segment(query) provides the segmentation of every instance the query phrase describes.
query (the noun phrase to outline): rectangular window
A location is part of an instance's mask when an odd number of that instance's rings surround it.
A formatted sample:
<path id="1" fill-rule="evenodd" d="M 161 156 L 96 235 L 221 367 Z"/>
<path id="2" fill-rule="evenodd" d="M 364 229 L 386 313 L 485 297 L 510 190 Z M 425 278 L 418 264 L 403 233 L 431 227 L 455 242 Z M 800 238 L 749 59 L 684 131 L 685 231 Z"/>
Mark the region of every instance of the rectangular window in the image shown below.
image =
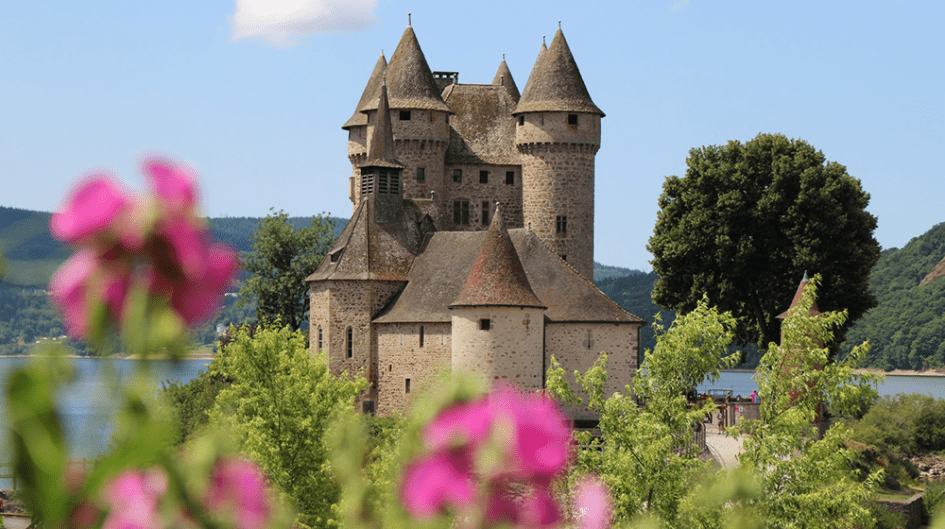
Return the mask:
<path id="1" fill-rule="evenodd" d="M 409 110 L 401 110 L 399 113 L 399 117 L 400 121 L 410 121 L 411 119 L 411 111 Z"/>
<path id="2" fill-rule="evenodd" d="M 347 358 L 353 358 L 353 331 L 351 327 L 348 327 L 346 333 L 346 354 Z"/>
<path id="3" fill-rule="evenodd" d="M 484 170 L 480 171 L 480 183 L 483 184 L 487 184 L 488 182 L 489 172 Z"/>
<path id="4" fill-rule="evenodd" d="M 567 235 L 567 216 L 556 216 L 556 235 Z"/>
<path id="5" fill-rule="evenodd" d="M 422 168 L 417 168 L 416 173 L 416 181 L 420 182 L 424 182 L 425 180 L 425 168 L 420 167 Z"/>
<path id="6" fill-rule="evenodd" d="M 523 126 L 525 122 L 525 120 L 524 115 L 520 115 L 522 116 L 519 116 L 518 124 L 519 126 Z"/>
<path id="7" fill-rule="evenodd" d="M 515 172 L 513 171 L 508 171 L 506 172 L 506 176 L 505 183 L 508 185 L 514 185 L 515 181 Z"/>
<path id="8" fill-rule="evenodd" d="M 482 330 L 487 331 L 491 329 L 491 320 L 487 318 L 484 318 L 479 320 L 479 329 Z"/>
<path id="9" fill-rule="evenodd" d="M 469 225 L 469 201 L 454 201 L 453 205 L 454 225 Z"/>
<path id="10" fill-rule="evenodd" d="M 481 225 L 485 226 L 489 225 L 490 219 L 490 203 L 487 201 L 482 202 L 482 220 Z"/>
<path id="11" fill-rule="evenodd" d="M 454 169 L 453 172 L 453 181 L 456 183 L 461 183 L 462 181 L 462 170 L 460 169 Z"/>
<path id="12" fill-rule="evenodd" d="M 378 194 L 388 194 L 388 174 L 385 172 L 380 172 L 378 175 L 378 186 L 377 190 Z"/>
<path id="13" fill-rule="evenodd" d="M 405 393 L 409 394 L 410 392 L 411 394 L 411 379 L 409 378 L 405 378 Z"/>
<path id="14" fill-rule="evenodd" d="M 568 114 L 567 121 L 568 121 L 568 125 L 574 125 L 574 126 L 578 125 L 578 115 L 576 114 Z"/>

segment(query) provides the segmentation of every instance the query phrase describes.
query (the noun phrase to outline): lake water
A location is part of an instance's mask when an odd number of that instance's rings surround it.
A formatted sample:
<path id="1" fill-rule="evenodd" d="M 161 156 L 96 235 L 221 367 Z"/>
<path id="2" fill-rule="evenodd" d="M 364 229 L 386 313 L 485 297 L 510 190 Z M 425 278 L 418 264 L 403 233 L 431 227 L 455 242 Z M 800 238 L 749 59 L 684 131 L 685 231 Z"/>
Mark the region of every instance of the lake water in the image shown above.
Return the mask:
<path id="1" fill-rule="evenodd" d="M 929 376 L 907 376 L 897 375 L 893 376 L 887 375 L 885 380 L 877 388 L 879 395 L 895 395 L 901 393 L 910 394 L 917 393 L 945 399 L 945 377 Z M 698 386 L 698 390 L 702 392 L 708 389 L 731 389 L 734 395 L 749 396 L 757 387 L 757 383 L 752 379 L 754 372 L 724 372 L 719 381 Z"/>

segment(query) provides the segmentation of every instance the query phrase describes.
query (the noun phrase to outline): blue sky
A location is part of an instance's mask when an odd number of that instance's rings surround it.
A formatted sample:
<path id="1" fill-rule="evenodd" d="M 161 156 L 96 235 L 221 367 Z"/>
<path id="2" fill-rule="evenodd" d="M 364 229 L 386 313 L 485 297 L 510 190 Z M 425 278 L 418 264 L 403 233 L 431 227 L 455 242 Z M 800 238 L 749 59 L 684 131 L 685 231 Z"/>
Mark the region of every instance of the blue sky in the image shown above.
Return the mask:
<path id="1" fill-rule="evenodd" d="M 880 218 L 876 236 L 883 248 L 900 247 L 945 218 L 942 156 L 945 150 L 945 40 L 941 35 L 945 3 L 933 1 L 785 2 L 678 0 L 603 2 L 492 0 L 468 2 L 378 0 L 184 1 L 53 1 L 19 2 L 0 0 L 0 205 L 51 211 L 57 207 L 74 181 L 94 170 L 109 170 L 133 187 L 143 186 L 137 163 L 144 154 L 160 154 L 191 164 L 199 172 L 205 213 L 212 216 L 263 216 L 273 207 L 301 217 L 323 212 L 349 217 L 345 122 L 354 109 L 381 49 L 390 57 L 412 13 L 412 24 L 432 70 L 460 71 L 460 83 L 490 83 L 504 52 L 518 87 L 524 87 L 544 35 L 552 38 L 559 20 L 594 102 L 606 113 L 596 168 L 596 260 L 606 264 L 650 270 L 646 243 L 654 224 L 664 176 L 683 175 L 690 148 L 751 138 L 763 131 L 804 139 L 847 168 L 872 196 L 869 211 Z"/>

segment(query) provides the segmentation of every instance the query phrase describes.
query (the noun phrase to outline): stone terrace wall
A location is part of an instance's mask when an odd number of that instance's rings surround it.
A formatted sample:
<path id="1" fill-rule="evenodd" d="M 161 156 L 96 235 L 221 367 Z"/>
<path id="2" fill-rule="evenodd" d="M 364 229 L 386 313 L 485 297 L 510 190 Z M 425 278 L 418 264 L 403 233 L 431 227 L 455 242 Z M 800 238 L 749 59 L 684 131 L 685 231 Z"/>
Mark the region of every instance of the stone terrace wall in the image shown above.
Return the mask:
<path id="1" fill-rule="evenodd" d="M 451 358 L 451 332 L 449 323 L 391 323 L 387 324 L 375 324 L 378 356 L 378 397 L 376 413 L 380 416 L 387 416 L 395 412 L 406 412 L 414 395 L 428 390 L 439 375 L 449 371 Z M 406 379 L 410 379 L 410 394 L 406 393 Z M 423 344 L 420 343 L 421 327 L 423 331 Z"/>

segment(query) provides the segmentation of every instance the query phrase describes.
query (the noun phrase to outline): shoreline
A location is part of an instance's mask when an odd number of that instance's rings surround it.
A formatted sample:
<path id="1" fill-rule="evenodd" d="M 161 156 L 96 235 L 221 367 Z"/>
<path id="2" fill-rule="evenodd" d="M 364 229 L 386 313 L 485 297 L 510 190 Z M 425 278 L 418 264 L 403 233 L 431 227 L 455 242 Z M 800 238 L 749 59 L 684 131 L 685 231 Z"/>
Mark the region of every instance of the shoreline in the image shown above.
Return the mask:
<path id="1" fill-rule="evenodd" d="M 889 371 L 877 368 L 858 368 L 853 370 L 854 374 L 877 374 L 894 377 L 899 376 L 928 377 L 945 377 L 945 368 L 941 368 L 924 370 L 919 371 L 915 370 L 910 370 L 896 369 Z M 727 369 L 722 372 L 743 373 L 755 373 L 754 369 Z"/>

